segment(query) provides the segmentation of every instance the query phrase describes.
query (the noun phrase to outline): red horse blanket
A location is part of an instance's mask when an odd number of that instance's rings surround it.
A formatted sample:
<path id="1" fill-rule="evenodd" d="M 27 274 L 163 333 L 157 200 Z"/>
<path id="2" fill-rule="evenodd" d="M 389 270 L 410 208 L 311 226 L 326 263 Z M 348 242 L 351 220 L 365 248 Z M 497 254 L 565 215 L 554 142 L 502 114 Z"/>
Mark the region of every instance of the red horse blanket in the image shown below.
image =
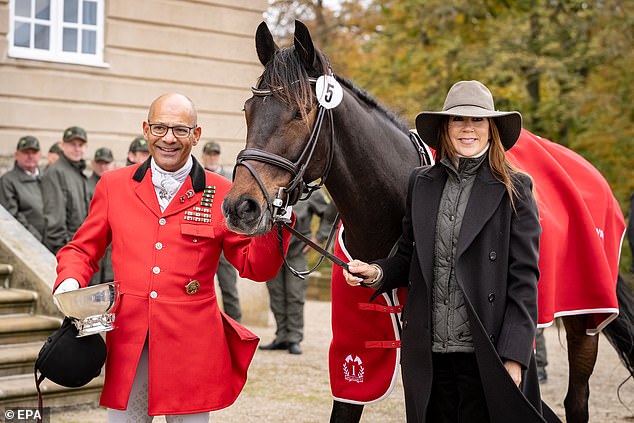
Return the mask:
<path id="1" fill-rule="evenodd" d="M 572 150 L 535 135 L 524 129 L 516 145 L 507 152 L 512 163 L 532 176 L 543 230 L 540 242 L 539 320 L 540 326 L 549 326 L 555 317 L 578 314 L 587 314 L 591 317 L 588 322 L 587 333 L 592 335 L 597 333 L 618 315 L 616 288 L 619 258 L 625 227 L 623 214 L 607 182 L 595 167 Z"/>
<path id="2" fill-rule="evenodd" d="M 530 174 L 535 182 L 535 192 L 543 231 L 540 245 L 539 326 L 549 326 L 555 317 L 577 314 L 589 314 L 587 334 L 596 334 L 618 315 L 616 287 L 620 249 L 625 228 L 623 215 L 605 179 L 590 163 L 569 149 L 523 130 L 518 142 L 507 154 L 514 165 Z M 334 398 L 342 402 L 365 404 L 384 399 L 391 391 L 397 377 L 400 358 L 398 323 L 401 307 L 404 302 L 405 291 L 401 288 L 392 305 L 387 295 L 380 296 L 372 303 L 367 303 L 371 293 L 368 289 L 347 286 L 339 267 L 333 265 L 332 280 L 332 326 L 333 336 L 329 353 L 329 363 L 331 387 Z M 344 246 L 341 227 L 334 253 L 345 261 L 352 260 Z"/>
<path id="3" fill-rule="evenodd" d="M 333 336 L 329 351 L 329 368 L 331 387 L 334 398 L 339 401 L 357 404 L 366 404 L 383 399 L 389 395 L 398 377 L 398 365 L 400 361 L 400 337 L 398 327 L 405 293 L 405 289 L 399 289 L 399 295 L 393 295 L 393 300 L 386 294 L 377 297 L 373 302 L 368 302 L 374 290 L 348 286 L 340 267 L 333 266 L 331 287 L 332 301 L 332 326 Z M 340 227 L 334 252 L 336 256 L 347 262 L 352 260 L 343 243 L 343 227 Z"/>

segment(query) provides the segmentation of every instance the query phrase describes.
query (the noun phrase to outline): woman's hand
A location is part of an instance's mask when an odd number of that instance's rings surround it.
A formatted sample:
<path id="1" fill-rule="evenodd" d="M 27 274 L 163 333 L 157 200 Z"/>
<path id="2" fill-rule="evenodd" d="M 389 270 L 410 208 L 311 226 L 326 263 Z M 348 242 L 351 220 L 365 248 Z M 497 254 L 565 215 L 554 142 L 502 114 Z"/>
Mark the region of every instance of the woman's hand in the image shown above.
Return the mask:
<path id="1" fill-rule="evenodd" d="M 379 271 L 377 266 L 366 263 L 359 260 L 353 260 L 348 263 L 349 272 L 343 269 L 343 273 L 347 283 L 351 286 L 359 286 L 363 282 L 370 282 L 375 280 L 379 275 Z M 351 273 L 362 275 L 364 279 L 354 276 Z"/>
<path id="2" fill-rule="evenodd" d="M 521 382 L 522 377 L 521 370 L 522 370 L 521 365 L 517 362 L 511 360 L 507 360 L 505 361 L 504 362 L 504 366 L 516 385 L 517 385 L 518 387 Z"/>

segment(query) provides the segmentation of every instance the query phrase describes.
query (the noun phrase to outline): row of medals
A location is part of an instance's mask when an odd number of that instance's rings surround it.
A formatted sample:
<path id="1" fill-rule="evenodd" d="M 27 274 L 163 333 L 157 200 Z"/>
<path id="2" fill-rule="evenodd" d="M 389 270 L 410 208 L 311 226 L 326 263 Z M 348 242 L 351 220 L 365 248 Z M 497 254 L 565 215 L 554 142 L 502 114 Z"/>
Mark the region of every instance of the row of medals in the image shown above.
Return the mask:
<path id="1" fill-rule="evenodd" d="M 191 221 L 207 223 L 211 223 L 211 210 L 215 193 L 215 186 L 206 186 L 203 193 L 200 204 L 200 207 L 197 206 L 192 209 L 195 211 L 186 211 L 184 219 Z M 186 294 L 193 295 L 200 289 L 200 282 L 197 280 L 191 280 L 185 287 Z"/>

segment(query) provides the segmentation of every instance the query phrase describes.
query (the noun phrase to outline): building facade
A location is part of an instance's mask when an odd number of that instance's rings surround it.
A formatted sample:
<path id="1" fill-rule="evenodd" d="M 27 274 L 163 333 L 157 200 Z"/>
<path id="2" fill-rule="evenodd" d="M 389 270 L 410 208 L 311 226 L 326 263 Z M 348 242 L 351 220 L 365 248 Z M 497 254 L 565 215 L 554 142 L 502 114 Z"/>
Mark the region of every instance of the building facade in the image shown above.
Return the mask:
<path id="1" fill-rule="evenodd" d="M 60 139 L 65 128 L 76 124 L 88 130 L 88 159 L 97 148 L 105 146 L 112 148 L 117 162 L 124 162 L 129 142 L 143 131 L 141 124 L 153 99 L 166 92 L 179 92 L 191 97 L 198 109 L 203 142 L 212 138 L 224 145 L 223 158 L 230 165 L 244 144 L 246 129 L 242 108 L 261 69 L 254 46 L 254 34 L 267 6 L 267 0 L 0 0 L 0 136 L 0 156 L 10 158 L 20 137 L 29 133 L 39 138 L 44 151 Z M 201 145 L 193 153 L 200 155 Z"/>
<path id="2" fill-rule="evenodd" d="M 112 148 L 118 166 L 125 163 L 128 146 L 136 136 L 142 134 L 142 124 L 152 100 L 166 92 L 179 92 L 191 98 L 198 109 L 198 123 L 202 128 L 201 142 L 192 152 L 199 158 L 205 142 L 213 139 L 223 144 L 223 163 L 230 166 L 245 143 L 246 129 L 243 106 L 262 69 L 255 50 L 254 34 L 268 4 L 265 0 L 0 0 L 0 175 L 13 165 L 13 156 L 18 139 L 25 134 L 36 136 L 40 141 L 44 158 L 49 147 L 60 140 L 66 127 L 77 125 L 86 129 L 88 136 L 86 159 L 92 158 L 98 147 Z M 265 284 L 238 283 L 244 322 L 265 325 L 269 319 Z M 54 263 L 48 271 L 54 272 Z"/>

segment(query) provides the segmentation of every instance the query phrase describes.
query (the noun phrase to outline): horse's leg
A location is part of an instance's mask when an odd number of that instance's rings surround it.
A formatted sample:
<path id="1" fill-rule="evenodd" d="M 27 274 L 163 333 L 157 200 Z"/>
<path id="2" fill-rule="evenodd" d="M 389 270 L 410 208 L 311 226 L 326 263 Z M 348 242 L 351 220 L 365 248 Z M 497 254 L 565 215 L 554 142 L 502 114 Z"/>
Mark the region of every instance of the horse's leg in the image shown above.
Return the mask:
<path id="1" fill-rule="evenodd" d="M 359 405 L 341 402 L 337 400 L 333 401 L 333 406 L 330 419 L 330 423 L 356 423 L 360 422 L 361 417 L 363 410 L 364 405 Z"/>
<path id="2" fill-rule="evenodd" d="M 578 315 L 574 316 L 567 316 L 562 318 L 565 327 L 568 349 L 569 379 L 568 390 L 564 402 L 567 423 L 586 423 L 589 419 L 588 405 L 589 391 L 589 379 L 593 371 L 597 357 L 599 336 L 592 336 L 586 335 L 586 321 L 587 317 L 584 315 Z"/>
<path id="3" fill-rule="evenodd" d="M 602 332 L 615 349 L 624 365 L 634 378 L 634 290 L 630 287 L 634 287 L 634 278 L 631 278 L 629 285 L 619 273 L 617 285 L 617 296 L 619 308 L 619 316 L 604 328 Z"/>

